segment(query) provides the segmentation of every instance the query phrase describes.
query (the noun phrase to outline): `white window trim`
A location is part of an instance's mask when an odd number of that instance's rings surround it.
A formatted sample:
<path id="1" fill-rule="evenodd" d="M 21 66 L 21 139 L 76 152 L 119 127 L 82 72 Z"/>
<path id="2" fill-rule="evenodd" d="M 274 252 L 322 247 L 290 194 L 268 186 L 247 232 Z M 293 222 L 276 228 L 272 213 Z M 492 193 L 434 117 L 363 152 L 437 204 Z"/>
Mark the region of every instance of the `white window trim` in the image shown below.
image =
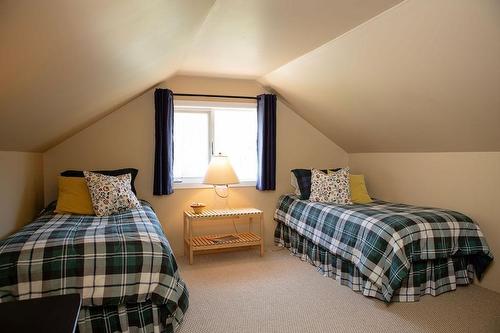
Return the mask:
<path id="1" fill-rule="evenodd" d="M 184 108 L 182 107 L 193 109 L 193 108 L 208 109 L 216 108 L 219 109 L 235 109 L 252 110 L 256 110 L 256 102 L 226 102 L 206 101 L 174 100 L 174 113 L 176 108 Z"/>
<path id="2" fill-rule="evenodd" d="M 174 189 L 213 189 L 213 185 L 204 184 L 200 181 L 199 183 L 174 183 L 173 186 Z M 229 188 L 238 188 L 251 187 L 255 187 L 256 185 L 256 181 L 241 181 L 241 182 L 237 184 L 233 184 L 229 185 Z"/>
<path id="3" fill-rule="evenodd" d="M 213 142 L 214 138 L 213 127 L 213 113 L 210 111 L 215 108 L 220 109 L 234 109 L 235 111 L 240 110 L 256 110 L 256 106 L 255 102 L 227 102 L 180 100 L 174 100 L 174 112 L 192 112 L 209 113 L 209 141 L 210 145 L 209 152 L 210 157 L 214 154 L 213 149 Z M 189 182 L 176 182 L 174 178 L 173 189 L 194 189 L 213 188 L 213 185 L 203 184 L 203 178 L 196 178 Z M 255 187 L 257 182 L 254 180 L 244 180 L 239 183 L 230 185 L 230 187 Z"/>

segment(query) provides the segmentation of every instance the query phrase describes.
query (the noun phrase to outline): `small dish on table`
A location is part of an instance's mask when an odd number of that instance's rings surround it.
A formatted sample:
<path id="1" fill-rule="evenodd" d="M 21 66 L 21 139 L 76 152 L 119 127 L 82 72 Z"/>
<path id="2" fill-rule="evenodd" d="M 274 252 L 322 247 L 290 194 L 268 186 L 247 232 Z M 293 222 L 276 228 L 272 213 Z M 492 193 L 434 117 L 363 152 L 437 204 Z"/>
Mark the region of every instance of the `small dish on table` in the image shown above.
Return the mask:
<path id="1" fill-rule="evenodd" d="M 191 206 L 190 206 L 195 214 L 201 214 L 206 206 L 206 205 L 202 203 L 198 203 L 194 202 L 196 203 L 191 204 Z"/>

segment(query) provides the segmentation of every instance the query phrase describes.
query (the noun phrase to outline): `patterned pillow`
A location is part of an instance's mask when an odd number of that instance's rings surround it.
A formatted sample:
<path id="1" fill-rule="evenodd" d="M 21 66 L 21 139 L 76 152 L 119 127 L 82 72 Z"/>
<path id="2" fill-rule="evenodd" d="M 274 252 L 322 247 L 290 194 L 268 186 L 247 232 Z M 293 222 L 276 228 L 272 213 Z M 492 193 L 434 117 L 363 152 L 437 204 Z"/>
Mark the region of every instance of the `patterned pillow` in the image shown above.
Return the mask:
<path id="1" fill-rule="evenodd" d="M 91 197 L 93 208 L 97 216 L 105 216 L 135 208 L 139 208 L 141 207 L 140 203 L 135 195 L 131 190 L 131 174 L 126 174 L 118 176 L 110 176 L 92 172 L 83 171 Z"/>
<path id="2" fill-rule="evenodd" d="M 349 168 L 343 168 L 335 172 L 330 172 L 326 174 L 320 170 L 314 169 L 312 170 L 311 179 L 311 192 L 309 200 L 311 201 L 332 203 L 345 205 L 347 204 L 351 204 Z"/>
<path id="3" fill-rule="evenodd" d="M 291 170 L 296 179 L 297 184 L 298 186 L 298 190 L 295 194 L 300 195 L 300 200 L 308 200 L 310 196 L 311 186 L 311 169 L 294 169 L 292 170 Z M 335 168 L 337 169 L 320 170 L 326 173 L 329 170 L 337 171 L 341 169 L 339 168 Z"/>

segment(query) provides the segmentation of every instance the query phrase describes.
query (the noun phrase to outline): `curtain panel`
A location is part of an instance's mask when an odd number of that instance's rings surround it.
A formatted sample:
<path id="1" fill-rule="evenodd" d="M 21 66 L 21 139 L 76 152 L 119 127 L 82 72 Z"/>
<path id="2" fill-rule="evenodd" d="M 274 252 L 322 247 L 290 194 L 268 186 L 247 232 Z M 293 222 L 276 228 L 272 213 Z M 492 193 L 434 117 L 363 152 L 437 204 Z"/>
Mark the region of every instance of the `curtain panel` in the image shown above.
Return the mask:
<path id="1" fill-rule="evenodd" d="M 276 95 L 270 94 L 264 94 L 257 96 L 257 128 L 258 126 L 257 141 L 258 169 L 258 174 L 256 188 L 261 191 L 268 190 L 275 190 L 276 182 L 276 102 L 277 100 Z"/>
<path id="2" fill-rule="evenodd" d="M 155 153 L 154 178 L 153 195 L 168 195 L 173 193 L 173 170 L 174 148 L 173 136 L 174 132 L 174 115 L 173 92 L 168 89 L 156 89 L 154 94 L 155 110 Z"/>

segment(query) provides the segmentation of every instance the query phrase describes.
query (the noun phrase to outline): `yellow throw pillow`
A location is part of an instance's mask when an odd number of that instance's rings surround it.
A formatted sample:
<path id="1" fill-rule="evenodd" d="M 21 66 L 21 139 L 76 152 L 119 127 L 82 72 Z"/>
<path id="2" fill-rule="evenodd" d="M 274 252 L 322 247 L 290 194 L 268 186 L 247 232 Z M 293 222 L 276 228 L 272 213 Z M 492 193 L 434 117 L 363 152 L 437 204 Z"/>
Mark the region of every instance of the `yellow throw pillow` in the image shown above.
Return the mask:
<path id="1" fill-rule="evenodd" d="M 81 177 L 67 177 L 59 176 L 59 190 L 57 204 L 55 211 L 57 213 L 69 213 L 83 215 L 95 215 L 93 208 L 89 190 L 85 178 Z"/>
<path id="2" fill-rule="evenodd" d="M 365 183 L 364 175 L 352 175 L 351 173 L 350 177 L 350 181 L 351 199 L 353 203 L 364 204 L 373 202 L 372 201 L 372 200 L 368 194 Z"/>

